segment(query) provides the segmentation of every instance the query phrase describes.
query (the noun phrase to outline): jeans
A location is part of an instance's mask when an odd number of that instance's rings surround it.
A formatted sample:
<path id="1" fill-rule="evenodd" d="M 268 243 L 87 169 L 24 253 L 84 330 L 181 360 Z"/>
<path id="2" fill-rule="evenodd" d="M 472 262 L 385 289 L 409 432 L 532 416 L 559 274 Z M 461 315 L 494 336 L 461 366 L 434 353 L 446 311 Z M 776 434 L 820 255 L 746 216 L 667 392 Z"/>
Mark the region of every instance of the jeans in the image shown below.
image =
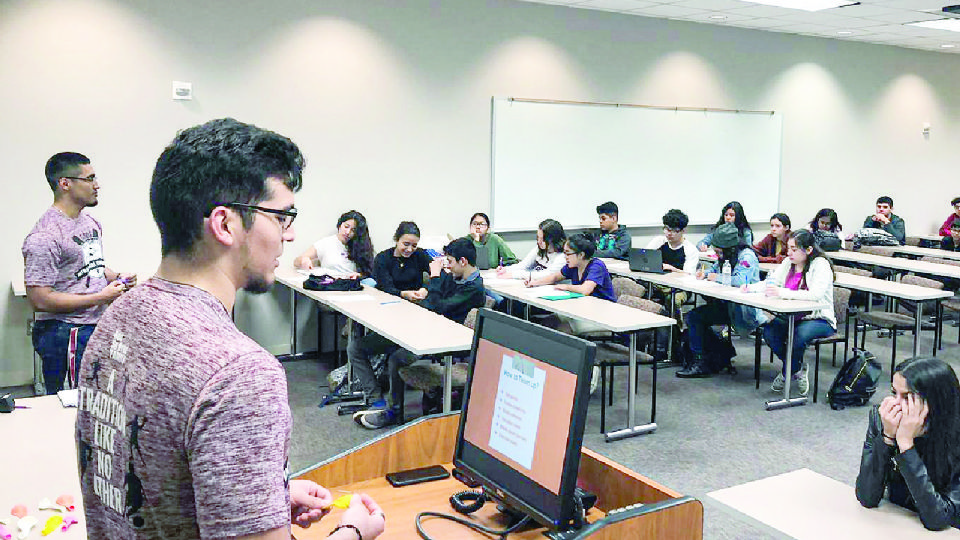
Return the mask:
<path id="1" fill-rule="evenodd" d="M 700 356 L 704 354 L 704 343 L 706 332 L 712 332 L 710 327 L 716 325 L 730 324 L 731 321 L 729 315 L 726 302 L 720 301 L 709 301 L 705 304 L 697 307 L 690 311 L 686 315 L 686 323 L 688 327 L 690 351 L 695 355 Z"/>
<path id="2" fill-rule="evenodd" d="M 387 354 L 387 367 L 390 379 L 390 397 L 389 404 L 391 408 L 398 408 L 403 401 L 404 383 L 399 375 L 399 369 L 418 360 L 417 356 L 389 340 L 375 333 L 370 333 L 362 337 L 352 339 L 348 345 L 347 354 L 352 366 L 353 372 L 359 381 L 367 403 L 372 403 L 381 397 L 383 393 L 371 362 L 371 358 L 379 354 Z"/>
<path id="3" fill-rule="evenodd" d="M 831 336 L 836 332 L 825 319 L 810 319 L 796 322 L 794 328 L 794 336 L 791 363 L 791 373 L 798 373 L 803 363 L 803 355 L 808 344 L 813 340 Z M 763 326 L 764 339 L 777 357 L 784 361 L 786 354 L 788 320 L 782 317 L 778 317 Z M 785 363 L 781 371 L 785 374 Z"/>
<path id="4" fill-rule="evenodd" d="M 77 386 L 77 381 L 80 369 L 81 359 L 87 343 L 95 327 L 95 324 L 74 324 L 52 319 L 36 321 L 33 325 L 32 336 L 33 347 L 41 358 L 45 389 L 48 395 L 54 394 L 65 388 L 65 382 L 72 382 L 72 386 Z M 73 369 L 68 378 L 68 357 L 71 347 L 71 334 L 75 334 L 75 349 Z"/>

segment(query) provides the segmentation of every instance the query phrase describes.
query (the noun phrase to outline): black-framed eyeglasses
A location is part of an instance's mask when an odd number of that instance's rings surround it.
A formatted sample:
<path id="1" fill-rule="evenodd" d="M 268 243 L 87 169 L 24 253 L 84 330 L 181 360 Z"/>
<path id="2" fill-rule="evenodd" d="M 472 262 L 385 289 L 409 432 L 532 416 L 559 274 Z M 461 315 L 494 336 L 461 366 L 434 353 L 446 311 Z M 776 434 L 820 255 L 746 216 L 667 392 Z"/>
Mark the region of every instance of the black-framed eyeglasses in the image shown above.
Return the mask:
<path id="1" fill-rule="evenodd" d="M 283 231 L 286 231 L 290 227 L 297 216 L 298 212 L 296 208 L 291 208 L 288 210 L 275 209 L 241 203 L 226 203 L 221 206 L 233 208 L 239 208 L 259 211 L 277 216 L 282 216 L 277 218 Z"/>
<path id="2" fill-rule="evenodd" d="M 672 228 L 664 226 L 663 229 L 666 232 L 677 234 L 681 233 L 685 229 L 680 229 Z"/>
<path id="3" fill-rule="evenodd" d="M 96 175 L 92 175 L 89 177 L 84 177 L 64 176 L 61 178 L 84 181 L 89 183 L 93 183 L 98 181 Z"/>

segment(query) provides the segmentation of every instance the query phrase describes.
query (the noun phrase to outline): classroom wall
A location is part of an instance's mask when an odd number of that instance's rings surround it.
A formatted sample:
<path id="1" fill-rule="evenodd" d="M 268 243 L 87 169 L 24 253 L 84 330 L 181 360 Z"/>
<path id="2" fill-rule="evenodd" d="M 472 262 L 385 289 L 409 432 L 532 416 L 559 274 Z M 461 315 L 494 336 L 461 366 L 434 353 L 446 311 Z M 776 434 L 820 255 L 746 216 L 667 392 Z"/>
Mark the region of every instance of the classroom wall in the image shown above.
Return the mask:
<path id="1" fill-rule="evenodd" d="M 300 144 L 308 161 L 295 242 L 286 249 L 288 258 L 332 230 L 338 214 L 355 207 L 368 216 L 377 249 L 386 248 L 398 220 L 415 219 L 426 234 L 463 233 L 471 212 L 488 209 L 490 99 L 493 95 L 702 107 L 772 109 L 784 113 L 781 208 L 801 222 L 825 204 L 835 207 L 848 230 L 856 228 L 880 193 L 891 194 L 911 233 L 930 233 L 948 213 L 960 139 L 960 56 L 502 0 L 294 0 L 214 2 L 122 0 L 0 0 L 0 147 L 8 196 L 0 236 L 0 282 L 21 278 L 20 248 L 24 236 L 52 199 L 41 172 L 45 160 L 56 151 L 74 150 L 89 154 L 103 183 L 99 205 L 93 212 L 103 222 L 105 255 L 112 268 L 150 273 L 159 260 L 159 238 L 149 214 L 147 191 L 153 162 L 177 130 L 216 117 L 231 116 L 284 133 Z M 8 291 L 0 304 L 0 386 L 27 383 L 32 377 L 28 304 Z M 289 338 L 289 297 L 280 291 L 237 302 L 239 325 L 273 352 L 285 352 Z M 192 81 L 196 99 L 185 103 L 171 100 L 171 80 Z M 648 200 L 618 201 L 624 214 L 634 205 L 683 206 L 683 201 L 658 201 L 654 187 Z M 588 186 L 599 179 L 584 179 L 584 190 L 571 203 L 595 205 Z M 530 200 L 530 212 L 541 218 L 551 213 Z M 932 124 L 929 139 L 920 135 L 923 122 Z M 527 240 L 517 243 L 518 254 L 533 245 Z"/>

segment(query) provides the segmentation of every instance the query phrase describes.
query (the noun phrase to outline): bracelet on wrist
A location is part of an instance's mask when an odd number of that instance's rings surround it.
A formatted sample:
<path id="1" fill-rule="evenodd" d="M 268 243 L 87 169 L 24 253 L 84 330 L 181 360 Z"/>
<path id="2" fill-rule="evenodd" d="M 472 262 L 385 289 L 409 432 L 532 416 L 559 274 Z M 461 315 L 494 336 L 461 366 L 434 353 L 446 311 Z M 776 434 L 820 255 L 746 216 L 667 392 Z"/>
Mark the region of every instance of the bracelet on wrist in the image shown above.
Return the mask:
<path id="1" fill-rule="evenodd" d="M 350 524 L 341 524 L 336 527 L 330 532 L 328 536 L 332 536 L 340 530 L 343 529 L 352 529 L 357 534 L 358 540 L 363 540 L 363 538 L 359 528 L 354 525 Z"/>

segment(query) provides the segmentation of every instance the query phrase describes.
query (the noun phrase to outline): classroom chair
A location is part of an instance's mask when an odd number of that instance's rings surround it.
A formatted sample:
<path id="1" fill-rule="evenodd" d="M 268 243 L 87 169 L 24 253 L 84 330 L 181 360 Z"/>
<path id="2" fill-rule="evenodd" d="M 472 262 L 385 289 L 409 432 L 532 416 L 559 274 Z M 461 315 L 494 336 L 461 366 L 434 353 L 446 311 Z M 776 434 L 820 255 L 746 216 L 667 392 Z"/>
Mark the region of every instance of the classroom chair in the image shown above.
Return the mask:
<path id="1" fill-rule="evenodd" d="M 912 236 L 905 236 L 905 245 L 909 246 L 913 246 L 920 247 L 922 240 L 920 237 Z"/>
<path id="2" fill-rule="evenodd" d="M 960 313 L 960 300 L 956 295 L 939 303 L 940 310 L 937 314 L 938 318 L 940 339 L 938 345 L 938 350 L 942 349 L 943 327 L 943 311 L 946 310 L 956 313 Z M 950 259 L 931 256 L 923 256 L 920 260 L 926 262 L 956 266 L 960 266 L 960 260 Z M 958 344 L 960 344 L 960 333 L 958 333 Z"/>
<path id="3" fill-rule="evenodd" d="M 849 308 L 849 303 L 851 295 L 851 290 L 840 287 L 834 287 L 834 312 L 839 331 L 840 320 L 843 320 L 843 333 L 837 332 L 830 336 L 810 341 L 815 350 L 815 363 L 813 392 L 813 402 L 817 403 L 820 356 L 820 345 L 833 344 L 832 366 L 836 366 L 837 344 L 842 342 L 844 346 L 844 363 L 847 359 L 849 347 L 850 323 L 852 313 Z"/>
<path id="4" fill-rule="evenodd" d="M 857 313 L 856 319 L 863 324 L 863 333 L 860 348 L 864 347 L 868 325 L 881 329 L 890 330 L 892 343 L 891 364 L 891 382 L 896 359 L 897 331 L 910 331 L 915 330 L 915 316 L 901 307 L 896 311 L 870 311 Z M 902 283 L 937 289 L 943 289 L 943 283 L 938 281 L 913 275 L 906 275 L 901 278 Z M 856 343 L 858 327 L 854 326 L 854 343 Z M 932 328 L 936 333 L 938 328 L 934 324 Z M 923 325 L 928 327 L 921 329 L 930 329 L 928 325 Z"/>

